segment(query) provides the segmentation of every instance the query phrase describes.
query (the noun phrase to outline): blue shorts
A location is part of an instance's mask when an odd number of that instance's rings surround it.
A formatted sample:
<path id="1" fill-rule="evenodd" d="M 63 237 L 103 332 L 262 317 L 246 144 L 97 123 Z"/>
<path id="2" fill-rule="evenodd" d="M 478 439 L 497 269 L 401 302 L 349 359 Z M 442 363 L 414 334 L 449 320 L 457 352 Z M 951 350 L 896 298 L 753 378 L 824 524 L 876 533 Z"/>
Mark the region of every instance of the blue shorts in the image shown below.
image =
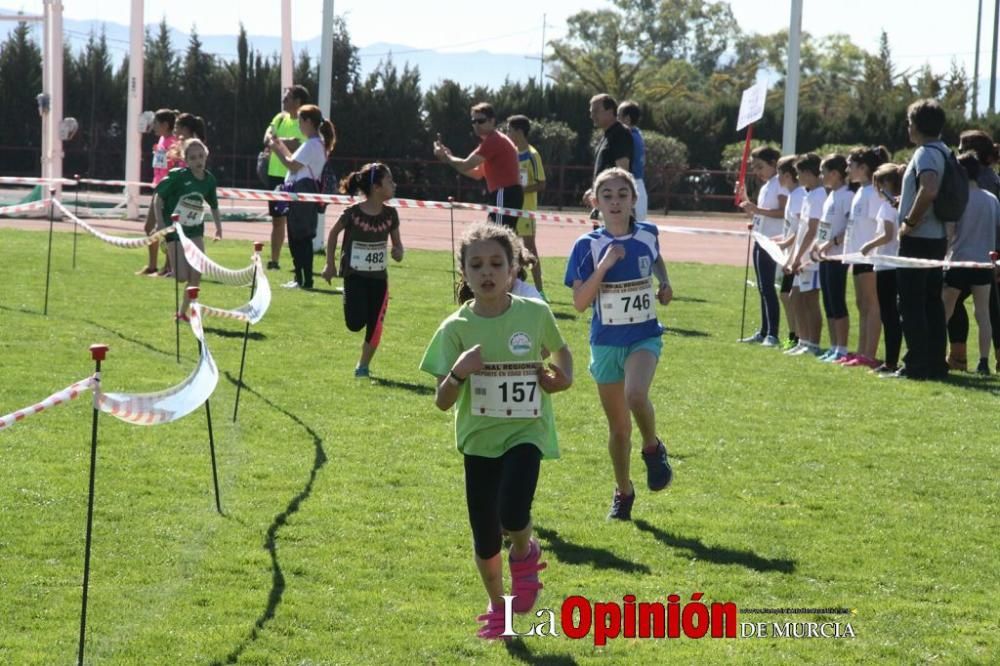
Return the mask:
<path id="1" fill-rule="evenodd" d="M 611 384 L 623 381 L 625 376 L 625 361 L 634 352 L 641 350 L 646 350 L 652 353 L 658 361 L 663 345 L 662 338 L 659 336 L 642 339 L 627 346 L 591 345 L 591 359 L 589 367 L 590 374 L 598 384 Z"/>

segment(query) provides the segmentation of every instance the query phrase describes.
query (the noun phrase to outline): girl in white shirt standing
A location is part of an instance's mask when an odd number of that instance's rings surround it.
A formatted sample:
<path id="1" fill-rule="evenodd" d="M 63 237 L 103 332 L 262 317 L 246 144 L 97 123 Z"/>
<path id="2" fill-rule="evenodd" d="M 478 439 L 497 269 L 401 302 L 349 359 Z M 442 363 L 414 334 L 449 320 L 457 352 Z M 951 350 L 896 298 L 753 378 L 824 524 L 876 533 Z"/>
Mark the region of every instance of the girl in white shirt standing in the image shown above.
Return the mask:
<path id="1" fill-rule="evenodd" d="M 898 214 L 896 208 L 905 166 L 888 163 L 877 168 L 873 176 L 873 181 L 881 202 L 876 218 L 878 225 L 876 237 L 861 247 L 860 252 L 865 255 L 874 254 L 881 257 L 894 257 L 898 255 L 897 221 Z M 885 359 L 883 363 L 872 371 L 877 374 L 890 374 L 897 371 L 903 334 L 897 304 L 896 272 L 894 267 L 876 264 L 874 269 L 875 273 L 880 317 L 883 329 Z"/>
<path id="2" fill-rule="evenodd" d="M 278 138 L 270 137 L 268 146 L 288 170 L 283 188 L 296 193 L 318 193 L 318 184 L 328 155 L 333 149 L 336 139 L 334 126 L 328 119 L 324 119 L 321 110 L 315 105 L 308 104 L 300 107 L 298 117 L 299 127 L 306 139 L 293 155 Z M 288 243 L 294 266 L 296 279 L 282 286 L 288 288 L 313 289 L 313 239 L 316 235 L 318 218 L 318 203 L 302 201 L 289 203 L 287 222 Z"/>
<path id="3" fill-rule="evenodd" d="M 889 159 L 887 150 L 879 145 L 854 149 L 848 157 L 848 169 L 850 181 L 860 185 L 852 200 L 845 244 L 845 255 L 856 255 L 866 243 L 875 238 L 878 226 L 877 215 L 882 202 L 875 190 L 872 180 L 875 170 Z M 841 364 L 847 367 L 866 367 L 874 369 L 880 364 L 875 360 L 880 334 L 879 306 L 874 268 L 871 264 L 846 260 L 852 266 L 857 310 L 859 315 L 859 328 L 857 353 L 848 355 Z"/>
<path id="4" fill-rule="evenodd" d="M 823 353 L 819 345 L 822 329 L 822 317 L 819 307 L 819 289 L 818 266 L 808 258 L 817 236 L 826 194 L 820 179 L 820 157 L 813 152 L 797 156 L 795 164 L 799 182 L 805 191 L 799 215 L 800 220 L 794 249 L 784 267 L 784 273 L 795 276 L 795 288 L 799 293 L 797 305 L 797 331 L 801 345 L 787 353 L 791 355 L 806 355 L 819 356 Z"/>
<path id="5" fill-rule="evenodd" d="M 796 250 L 802 204 L 806 194 L 806 189 L 799 184 L 795 162 L 798 156 L 790 155 L 781 158 L 777 163 L 779 183 L 789 194 L 786 202 L 783 237 L 777 245 L 791 257 Z M 795 276 L 791 272 L 783 270 L 780 297 L 785 308 L 789 323 L 789 339 L 787 345 L 783 347 L 788 353 L 802 346 L 798 335 L 803 329 L 799 320 L 799 302 L 800 292 L 795 284 Z"/>
<path id="6" fill-rule="evenodd" d="M 770 238 L 781 236 L 784 214 L 788 193 L 778 182 L 776 165 L 781 153 L 771 146 L 761 146 L 751 152 L 751 171 L 763 185 L 758 193 L 757 205 L 745 199 L 740 205 L 743 211 L 753 218 L 753 229 Z M 778 298 L 775 286 L 777 264 L 756 242 L 752 250 L 757 287 L 759 292 L 761 309 L 761 327 L 756 333 L 740 342 L 759 343 L 767 347 L 777 347 L 780 316 Z"/>
<path id="7" fill-rule="evenodd" d="M 847 185 L 847 160 L 843 155 L 830 154 L 821 162 L 821 172 L 824 185 L 828 191 L 820 221 L 815 257 L 822 260 L 819 271 L 824 308 L 828 322 L 831 345 L 830 350 L 818 359 L 830 363 L 841 361 L 847 357 L 847 344 L 849 328 L 849 317 L 846 302 L 847 266 L 841 260 L 826 258 L 832 255 L 841 255 L 853 196 Z"/>

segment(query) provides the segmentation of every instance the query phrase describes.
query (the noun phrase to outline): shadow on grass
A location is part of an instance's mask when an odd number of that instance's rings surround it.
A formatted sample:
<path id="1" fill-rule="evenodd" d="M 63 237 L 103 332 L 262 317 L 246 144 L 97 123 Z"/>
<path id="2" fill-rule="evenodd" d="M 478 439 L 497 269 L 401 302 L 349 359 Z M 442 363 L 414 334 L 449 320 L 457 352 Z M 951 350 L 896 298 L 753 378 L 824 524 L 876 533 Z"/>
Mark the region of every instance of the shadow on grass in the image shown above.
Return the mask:
<path id="1" fill-rule="evenodd" d="M 292 498 L 284 509 L 274 517 L 266 532 L 265 546 L 271 559 L 272 583 L 265 609 L 257 619 L 245 640 L 227 655 L 224 661 L 214 661 L 213 665 L 237 663 L 244 652 L 259 636 L 267 623 L 274 618 L 277 609 L 281 602 L 285 588 L 285 579 L 279 561 L 276 542 L 278 532 L 299 509 L 304 501 L 309 498 L 318 473 L 328 460 L 323 447 L 323 441 L 316 431 L 294 414 L 275 404 L 255 391 L 244 383 L 244 389 L 281 414 L 285 416 L 299 426 L 311 437 L 314 448 L 314 457 L 308 480 L 301 490 Z M 237 385 L 237 380 L 226 371 L 225 376 L 232 385 Z"/>
<path id="2" fill-rule="evenodd" d="M 682 537 L 662 530 L 641 519 L 632 522 L 640 530 L 652 534 L 655 539 L 671 548 L 688 550 L 692 556 L 698 559 L 718 564 L 735 564 L 764 573 L 769 572 L 776 572 L 788 574 L 795 572 L 795 564 L 794 560 L 765 558 L 747 550 L 738 550 L 715 546 L 707 546 L 698 539 Z"/>
<path id="3" fill-rule="evenodd" d="M 335 287 L 325 288 L 313 287 L 312 289 L 306 290 L 309 293 L 317 294 L 327 296 L 343 296 L 343 287 Z"/>
<path id="4" fill-rule="evenodd" d="M 45 316 L 42 311 L 14 308 L 8 306 L 0 305 L 0 310 L 3 310 L 19 314 L 39 316 Z"/>
<path id="5" fill-rule="evenodd" d="M 943 384 L 973 390 L 986 392 L 995 395 L 1000 395 L 1000 384 L 998 384 L 995 377 L 960 373 L 953 371 L 949 373 L 947 380 L 940 382 Z"/>
<path id="6" fill-rule="evenodd" d="M 706 303 L 710 302 L 705 299 L 695 297 L 683 296 L 675 296 L 672 301 L 684 302 L 699 303 Z"/>
<path id="7" fill-rule="evenodd" d="M 575 321 L 577 318 L 577 316 L 571 313 L 557 312 L 553 310 L 553 315 L 555 319 L 562 320 L 568 320 Z"/>
<path id="8" fill-rule="evenodd" d="M 142 340 L 129 337 L 118 331 L 91 320 L 81 320 L 86 323 L 114 335 L 123 340 L 139 346 L 159 354 L 175 358 L 176 350 L 167 351 L 153 346 Z M 184 334 L 182 330 L 182 339 Z M 182 348 L 184 343 L 182 341 Z"/>
<path id="9" fill-rule="evenodd" d="M 672 327 L 665 327 L 664 335 L 674 335 L 682 337 L 710 337 L 710 334 L 702 331 Z"/>
<path id="10" fill-rule="evenodd" d="M 608 550 L 575 544 L 560 537 L 557 531 L 535 525 L 534 530 L 536 534 L 547 542 L 546 548 L 562 563 L 573 565 L 590 565 L 595 569 L 612 569 L 627 573 L 635 573 L 650 574 L 651 570 L 647 565 L 633 562 L 623 559 Z"/>
<path id="11" fill-rule="evenodd" d="M 369 378 L 372 383 L 381 387 L 405 390 L 420 395 L 433 395 L 437 392 L 430 386 L 422 384 L 418 384 L 383 378 L 373 376 Z"/>
<path id="12" fill-rule="evenodd" d="M 505 642 L 505 647 L 509 655 L 513 658 L 527 664 L 542 666 L 572 666 L 578 663 L 574 658 L 568 655 L 542 655 L 532 653 L 525 642 L 520 638 L 516 638 Z"/>
<path id="13" fill-rule="evenodd" d="M 244 338 L 244 331 L 232 330 L 210 327 L 205 327 L 204 331 L 223 338 Z M 247 336 L 249 340 L 257 341 L 266 339 L 266 335 L 256 331 L 251 331 Z"/>

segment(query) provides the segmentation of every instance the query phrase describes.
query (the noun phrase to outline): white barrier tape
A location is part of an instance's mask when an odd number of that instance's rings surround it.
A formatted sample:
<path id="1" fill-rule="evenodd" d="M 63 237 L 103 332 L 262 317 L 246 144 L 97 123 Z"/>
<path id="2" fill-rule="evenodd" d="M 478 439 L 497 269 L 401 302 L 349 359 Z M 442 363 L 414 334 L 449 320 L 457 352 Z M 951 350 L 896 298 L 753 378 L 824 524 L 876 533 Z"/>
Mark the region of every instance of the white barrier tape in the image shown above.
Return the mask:
<path id="1" fill-rule="evenodd" d="M 103 180 L 83 178 L 78 181 L 79 183 L 84 184 L 107 186 L 127 187 L 133 185 L 145 188 L 152 188 L 155 186 L 151 183 L 117 180 Z M 76 181 L 70 181 L 70 183 L 75 184 L 78 182 Z"/>
<path id="2" fill-rule="evenodd" d="M 35 177 L 0 177 L 0 184 L 13 184 L 36 185 L 56 184 L 69 185 L 75 185 L 77 181 L 68 179 L 47 179 Z"/>
<path id="3" fill-rule="evenodd" d="M 95 375 L 81 380 L 33 405 L 0 417 L 0 431 L 8 428 L 27 417 L 77 398 L 82 392 L 99 386 L 99 377 Z"/>
<path id="4" fill-rule="evenodd" d="M 49 203 L 48 201 L 36 201 L 27 203 L 0 207 L 0 217 L 5 217 L 23 214 L 25 213 L 44 209 L 48 207 Z"/>
<path id="5" fill-rule="evenodd" d="M 691 235 L 719 235 L 745 238 L 748 232 L 744 231 L 737 231 L 718 229 L 702 228 L 675 226 L 658 225 L 658 229 L 663 232 L 684 234 Z"/>
<path id="6" fill-rule="evenodd" d="M 190 317 L 191 330 L 200 343 L 201 350 L 199 362 L 193 372 L 181 383 L 173 387 L 159 392 L 143 394 L 113 393 L 99 393 L 96 400 L 99 409 L 123 421 L 137 425 L 157 425 L 179 420 L 201 406 L 213 393 L 218 383 L 219 371 L 206 345 L 202 322 L 202 306 L 196 302 L 191 304 Z"/>
<path id="7" fill-rule="evenodd" d="M 63 215 L 82 227 L 89 233 L 104 242 L 117 247 L 128 249 L 143 248 L 160 239 L 173 230 L 172 226 L 158 231 L 149 236 L 137 237 L 124 237 L 107 234 L 98 230 L 72 213 L 58 199 L 53 199 L 54 205 L 59 208 Z"/>
<path id="8" fill-rule="evenodd" d="M 237 270 L 225 268 L 212 260 L 193 242 L 185 236 L 181 225 L 173 225 L 182 245 L 185 256 L 190 266 L 204 276 L 208 276 L 223 283 L 238 286 L 250 285 L 256 268 L 253 260 L 248 267 Z"/>
<path id="9" fill-rule="evenodd" d="M 995 267 L 993 262 L 983 262 L 936 260 L 906 257 L 875 255 L 866 255 L 859 253 L 855 253 L 832 255 L 826 255 L 826 260 L 839 261 L 851 264 L 866 264 L 876 266 L 885 266 L 895 268 L 958 268 L 991 269 Z M 754 230 L 752 237 L 780 266 L 784 265 L 789 255 L 781 250 L 774 241 Z M 804 265 L 811 262 L 804 256 Z"/>
<path id="10" fill-rule="evenodd" d="M 204 315 L 238 320 L 254 325 L 261 320 L 269 308 L 272 296 L 269 282 L 262 267 L 259 254 L 254 254 L 254 261 L 257 275 L 256 280 L 256 288 L 251 299 L 247 304 L 235 309 L 223 309 L 202 305 L 201 307 Z"/>

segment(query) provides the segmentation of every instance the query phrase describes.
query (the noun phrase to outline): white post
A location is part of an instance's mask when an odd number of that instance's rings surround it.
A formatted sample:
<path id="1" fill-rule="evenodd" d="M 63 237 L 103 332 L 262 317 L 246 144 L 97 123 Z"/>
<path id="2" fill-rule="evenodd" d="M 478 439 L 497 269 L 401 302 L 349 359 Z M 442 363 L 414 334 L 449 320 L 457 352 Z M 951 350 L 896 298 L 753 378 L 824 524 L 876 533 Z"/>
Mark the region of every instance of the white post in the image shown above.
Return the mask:
<path id="1" fill-rule="evenodd" d="M 293 84 L 293 72 L 294 66 L 293 61 L 292 40 L 291 17 L 291 0 L 281 0 L 281 23 L 282 39 L 281 62 L 281 93 Z"/>
<path id="2" fill-rule="evenodd" d="M 51 100 L 52 91 L 51 84 L 51 71 L 53 60 L 53 55 L 51 49 L 51 41 L 50 26 L 52 18 L 52 0 L 44 0 L 43 5 L 42 66 L 42 94 Z M 42 138 L 40 160 L 40 177 L 46 179 L 50 177 L 51 152 L 50 147 L 50 126 L 51 114 L 48 109 L 44 109 L 40 106 Z M 47 191 L 47 185 L 43 185 L 43 191 Z"/>
<path id="3" fill-rule="evenodd" d="M 796 153 L 797 119 L 800 83 L 800 54 L 803 5 L 802 0 L 791 0 L 791 13 L 789 35 L 788 57 L 787 72 L 785 84 L 785 97 L 783 131 L 782 152 L 787 155 Z"/>
<path id="4" fill-rule="evenodd" d="M 138 209 L 140 190 L 138 184 L 141 177 L 141 135 L 138 129 L 139 117 L 142 111 L 144 78 L 144 0 L 131 0 L 130 19 L 130 43 L 127 100 L 126 151 L 125 179 L 128 183 L 126 187 L 127 199 L 127 218 L 138 219 Z"/>
<path id="5" fill-rule="evenodd" d="M 332 72 L 333 48 L 334 0 L 323 0 L 323 14 L 320 70 L 319 77 L 319 92 L 318 105 L 325 118 L 330 118 L 332 109 Z M 321 251 L 325 246 L 325 213 L 319 213 L 317 223 L 317 233 L 313 243 L 314 251 Z"/>
<path id="6" fill-rule="evenodd" d="M 50 87 L 51 95 L 49 119 L 49 146 L 50 154 L 49 177 L 55 180 L 61 179 L 63 174 L 63 144 L 60 132 L 63 118 L 63 108 L 65 87 L 63 76 L 63 22 L 62 18 L 63 6 L 61 0 L 51 0 L 50 31 L 50 51 L 52 62 L 49 71 L 51 79 Z M 61 184 L 54 183 L 56 197 L 61 194 Z"/>

